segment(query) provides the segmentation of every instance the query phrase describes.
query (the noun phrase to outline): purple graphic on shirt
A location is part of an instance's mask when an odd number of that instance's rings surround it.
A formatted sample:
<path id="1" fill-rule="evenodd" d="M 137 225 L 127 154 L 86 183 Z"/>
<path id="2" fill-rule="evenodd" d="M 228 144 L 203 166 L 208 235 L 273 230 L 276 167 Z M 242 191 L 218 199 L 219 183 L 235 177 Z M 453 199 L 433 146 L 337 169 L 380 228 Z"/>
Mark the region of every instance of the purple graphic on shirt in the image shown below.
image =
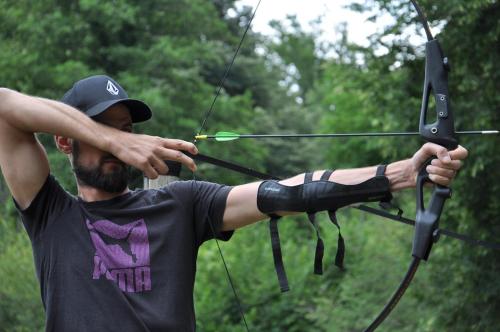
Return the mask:
<path id="1" fill-rule="evenodd" d="M 145 221 L 141 219 L 128 224 L 122 225 L 115 224 L 108 220 L 100 220 L 92 223 L 86 219 L 86 224 L 96 251 L 94 257 L 94 262 L 93 279 L 100 279 L 103 275 L 109 280 L 116 282 L 123 292 L 139 292 L 151 290 L 150 260 L 148 234 Z"/>

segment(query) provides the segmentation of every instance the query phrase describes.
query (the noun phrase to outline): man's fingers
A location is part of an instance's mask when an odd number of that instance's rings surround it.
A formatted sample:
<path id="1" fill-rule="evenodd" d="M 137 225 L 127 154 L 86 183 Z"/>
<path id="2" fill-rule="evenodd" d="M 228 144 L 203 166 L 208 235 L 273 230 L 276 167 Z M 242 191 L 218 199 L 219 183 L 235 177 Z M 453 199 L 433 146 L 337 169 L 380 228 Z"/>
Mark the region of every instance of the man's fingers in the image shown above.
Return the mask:
<path id="1" fill-rule="evenodd" d="M 155 170 L 158 174 L 159 175 L 165 175 L 167 174 L 169 169 L 165 162 L 161 159 L 155 156 L 151 156 L 149 159 L 149 162 L 150 164 Z"/>
<path id="2" fill-rule="evenodd" d="M 197 167 L 194 161 L 183 153 L 180 151 L 186 151 L 192 154 L 197 154 L 198 150 L 196 146 L 192 143 L 186 141 L 175 139 L 163 139 L 164 141 L 163 147 L 165 148 L 163 151 L 163 157 L 166 159 L 180 162 L 187 167 L 192 171 L 196 171 Z"/>
<path id="3" fill-rule="evenodd" d="M 428 159 L 434 156 L 438 157 L 437 158 L 445 163 L 451 162 L 451 158 L 447 149 L 444 147 L 437 144 L 431 143 L 427 143 L 422 146 L 422 148 L 417 152 L 419 159 L 423 162 Z"/>
<path id="4" fill-rule="evenodd" d="M 173 150 L 164 148 L 161 152 L 161 157 L 164 159 L 170 160 L 177 161 L 181 163 L 187 167 L 192 171 L 196 171 L 197 167 L 193 159 L 187 156 L 183 153 L 180 151 Z"/>
<path id="5" fill-rule="evenodd" d="M 449 178 L 434 174 L 429 174 L 429 179 L 433 182 L 440 185 L 447 186 L 451 183 L 451 179 Z"/>
<path id="6" fill-rule="evenodd" d="M 468 157 L 468 151 L 464 147 L 459 145 L 456 149 L 449 152 L 451 159 L 456 160 L 462 160 Z"/>
<path id="7" fill-rule="evenodd" d="M 445 164 L 451 163 L 452 160 L 449 151 L 444 147 L 436 144 L 432 144 L 431 148 L 433 151 L 433 155 L 435 155 L 438 159 L 439 160 Z"/>
<path id="8" fill-rule="evenodd" d="M 444 147 L 434 143 L 425 143 L 414 155 L 412 159 L 413 171 L 417 174 L 423 165 L 425 165 L 427 160 L 433 156 L 437 157 L 431 160 L 430 164 L 426 166 L 426 170 L 429 175 L 429 179 L 433 182 L 447 187 L 455 177 L 462 165 L 462 161 L 467 157 L 468 152 L 464 147 L 460 146 L 450 152 Z"/>
<path id="9" fill-rule="evenodd" d="M 159 174 L 158 173 L 153 166 L 149 163 L 146 163 L 142 169 L 142 170 L 145 176 L 150 179 L 154 179 L 158 178 Z"/>
<path id="10" fill-rule="evenodd" d="M 449 151 L 444 147 L 434 143 L 425 143 L 422 148 L 424 154 L 428 157 L 435 156 L 444 163 L 448 163 L 452 160 L 461 160 L 465 159 L 468 155 L 468 151 L 464 147 L 459 145 L 456 149 Z"/>
<path id="11" fill-rule="evenodd" d="M 452 170 L 457 171 L 461 168 L 462 164 L 463 163 L 459 160 L 453 160 L 449 163 L 446 163 L 446 164 L 442 162 L 438 159 L 434 159 L 431 161 L 431 165 L 441 168 L 444 168 Z"/>
<path id="12" fill-rule="evenodd" d="M 456 170 L 443 168 L 434 166 L 432 165 L 430 165 L 426 167 L 426 171 L 430 174 L 428 175 L 437 175 L 450 179 L 454 178 L 454 177 L 456 174 Z"/>
<path id="13" fill-rule="evenodd" d="M 164 143 L 163 146 L 168 149 L 178 150 L 187 151 L 191 153 L 192 154 L 197 154 L 198 150 L 196 146 L 192 143 L 186 141 L 175 139 L 164 139 Z"/>
<path id="14" fill-rule="evenodd" d="M 197 169 L 195 162 L 183 153 L 183 150 L 194 155 L 199 152 L 195 145 L 189 142 L 181 140 L 164 138 L 156 136 L 128 133 L 122 132 L 123 137 L 117 145 L 115 151 L 109 151 L 122 161 L 143 171 L 148 178 L 155 179 L 160 175 L 164 175 L 168 173 L 168 167 L 164 161 L 167 160 L 177 161 L 181 163 L 192 171 Z"/>

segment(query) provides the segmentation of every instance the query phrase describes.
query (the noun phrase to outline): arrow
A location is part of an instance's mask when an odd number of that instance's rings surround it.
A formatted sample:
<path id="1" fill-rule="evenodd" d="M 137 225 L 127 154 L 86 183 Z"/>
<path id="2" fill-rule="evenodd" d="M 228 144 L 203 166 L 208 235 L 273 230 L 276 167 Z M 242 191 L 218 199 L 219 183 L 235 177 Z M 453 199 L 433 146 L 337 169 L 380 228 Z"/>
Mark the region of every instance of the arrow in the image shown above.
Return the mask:
<path id="1" fill-rule="evenodd" d="M 221 131 L 216 133 L 215 135 L 196 135 L 194 140 L 204 140 L 229 141 L 240 139 L 253 138 L 251 139 L 270 138 L 331 138 L 354 137 L 386 136 L 418 136 L 420 132 L 376 132 L 354 133 L 317 134 L 237 134 L 239 133 Z M 495 135 L 499 134 L 499 130 L 475 130 L 473 131 L 457 131 L 456 134 L 461 135 Z"/>

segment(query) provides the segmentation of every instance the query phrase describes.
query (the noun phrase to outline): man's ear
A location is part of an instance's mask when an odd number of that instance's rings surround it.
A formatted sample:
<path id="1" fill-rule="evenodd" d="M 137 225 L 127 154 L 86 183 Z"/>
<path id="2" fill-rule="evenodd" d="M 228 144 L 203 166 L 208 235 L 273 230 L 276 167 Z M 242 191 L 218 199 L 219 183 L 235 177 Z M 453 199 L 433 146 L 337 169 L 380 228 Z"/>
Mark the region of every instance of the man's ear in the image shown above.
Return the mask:
<path id="1" fill-rule="evenodd" d="M 61 136 L 54 136 L 55 142 L 58 149 L 60 151 L 64 153 L 69 155 L 70 154 L 73 152 L 72 146 L 73 140 L 70 138 L 65 137 Z"/>

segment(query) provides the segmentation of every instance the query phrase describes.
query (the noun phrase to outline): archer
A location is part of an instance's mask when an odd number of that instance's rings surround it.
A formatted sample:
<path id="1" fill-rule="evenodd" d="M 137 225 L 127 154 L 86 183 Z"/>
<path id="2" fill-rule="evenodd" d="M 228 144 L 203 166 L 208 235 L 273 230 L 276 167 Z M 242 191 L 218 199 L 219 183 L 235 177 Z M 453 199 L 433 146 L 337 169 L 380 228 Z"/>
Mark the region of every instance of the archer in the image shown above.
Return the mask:
<path id="1" fill-rule="evenodd" d="M 149 120 L 152 113 L 149 107 L 141 101 L 128 98 L 124 89 L 112 78 L 102 75 L 80 80 L 66 93 L 61 102 L 22 94 L 5 88 L 0 89 L 0 166 L 32 244 L 36 269 L 46 316 L 46 329 L 52 331 L 82 331 L 90 329 L 98 331 L 195 331 L 193 296 L 198 248 L 206 241 L 214 237 L 228 241 L 234 230 L 267 218 L 302 212 L 333 211 L 350 204 L 358 202 L 390 200 L 392 192 L 414 188 L 416 175 L 423 164 L 432 156 L 437 156 L 426 169 L 434 183 L 449 186 L 467 155 L 467 150 L 460 146 L 452 151 L 432 143 L 425 144 L 409 159 L 394 162 L 388 165 L 301 174 L 282 181 L 263 181 L 231 187 L 213 183 L 194 181 L 179 181 L 156 190 L 129 190 L 128 185 L 127 166 L 135 167 L 152 179 L 169 172 L 163 160 L 176 160 L 195 172 L 196 164 L 184 152 L 197 155 L 197 148 L 190 142 L 133 133 L 133 123 Z M 67 155 L 76 179 L 78 194 L 74 196 L 66 192 L 52 175 L 45 150 L 34 135 L 40 132 L 54 135 L 57 149 Z"/>

